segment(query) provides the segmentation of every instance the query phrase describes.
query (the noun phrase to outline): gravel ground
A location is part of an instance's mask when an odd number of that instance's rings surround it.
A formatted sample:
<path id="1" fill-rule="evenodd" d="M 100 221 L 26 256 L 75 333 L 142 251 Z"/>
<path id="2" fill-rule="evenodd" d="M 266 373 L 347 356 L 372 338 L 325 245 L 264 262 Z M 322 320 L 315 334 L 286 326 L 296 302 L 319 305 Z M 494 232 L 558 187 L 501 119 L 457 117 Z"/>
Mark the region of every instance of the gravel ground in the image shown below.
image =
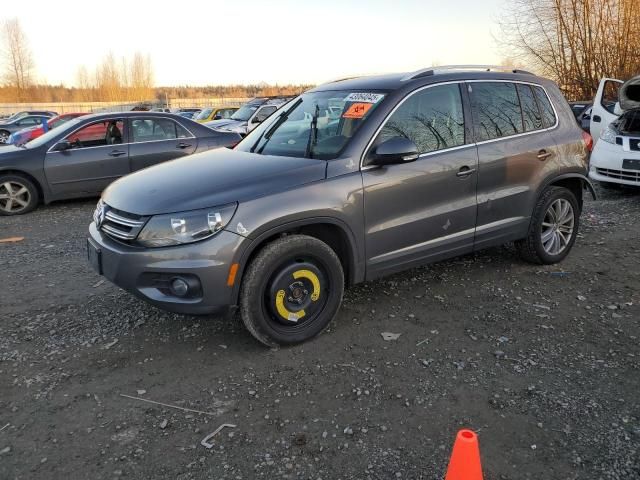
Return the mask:
<path id="1" fill-rule="evenodd" d="M 600 201 L 586 203 L 579 240 L 569 258 L 558 266 L 540 267 L 523 263 L 508 246 L 414 270 L 350 289 L 335 324 L 316 340 L 294 348 L 268 350 L 254 341 L 236 320 L 172 315 L 143 303 L 92 273 L 85 260 L 85 232 L 96 200 L 53 204 L 24 217 L 0 218 L 0 237 L 25 236 L 25 241 L 0 246 L 0 478 L 99 479 L 103 478 L 240 479 L 266 478 L 333 479 L 442 479 L 456 430 L 467 426 L 479 432 L 485 479 L 640 479 L 640 376 L 639 372 L 640 268 L 640 194 L 632 191 L 603 192 Z M 237 425 L 216 435 L 212 450 L 199 445 L 201 440 L 224 422 Z M 122 394 L 204 412 L 183 411 L 126 397 Z M 384 341 L 380 332 L 400 333 L 398 340 Z"/>

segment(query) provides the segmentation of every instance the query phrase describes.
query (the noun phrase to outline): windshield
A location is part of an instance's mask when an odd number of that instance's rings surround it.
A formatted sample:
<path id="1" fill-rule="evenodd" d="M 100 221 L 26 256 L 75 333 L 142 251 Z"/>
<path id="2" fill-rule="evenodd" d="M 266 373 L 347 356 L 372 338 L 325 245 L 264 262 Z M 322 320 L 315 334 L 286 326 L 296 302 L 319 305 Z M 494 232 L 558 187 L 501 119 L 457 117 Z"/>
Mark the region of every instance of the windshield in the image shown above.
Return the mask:
<path id="1" fill-rule="evenodd" d="M 82 119 L 82 117 L 77 117 L 67 121 L 59 128 L 51 129 L 39 137 L 25 144 L 25 147 L 32 148 L 36 148 L 41 146 L 47 143 L 59 135 L 62 131 L 66 132 L 72 130 L 76 124 L 78 124 Z"/>
<path id="2" fill-rule="evenodd" d="M 335 158 L 384 98 L 384 93 L 341 91 L 322 91 L 305 93 L 290 103 L 289 107 L 283 109 L 281 114 L 274 114 L 268 124 L 260 127 L 245 138 L 235 149 L 252 152 L 268 155 L 303 157 L 326 159 Z"/>
<path id="3" fill-rule="evenodd" d="M 7 121 L 13 121 L 19 119 L 28 115 L 28 112 L 24 111 L 23 112 L 19 112 L 15 113 L 8 118 Z"/>
<path id="4" fill-rule="evenodd" d="M 248 121 L 255 112 L 259 107 L 261 105 L 251 104 L 245 104 L 230 117 L 231 119 L 235 120 L 244 121 Z"/>
<path id="5" fill-rule="evenodd" d="M 66 123 L 72 119 L 77 117 L 56 117 L 48 122 L 50 130 L 51 129 L 56 128 Z"/>
<path id="6" fill-rule="evenodd" d="M 195 118 L 195 120 L 203 120 L 208 118 L 211 114 L 213 110 L 212 108 L 204 108 Z"/>

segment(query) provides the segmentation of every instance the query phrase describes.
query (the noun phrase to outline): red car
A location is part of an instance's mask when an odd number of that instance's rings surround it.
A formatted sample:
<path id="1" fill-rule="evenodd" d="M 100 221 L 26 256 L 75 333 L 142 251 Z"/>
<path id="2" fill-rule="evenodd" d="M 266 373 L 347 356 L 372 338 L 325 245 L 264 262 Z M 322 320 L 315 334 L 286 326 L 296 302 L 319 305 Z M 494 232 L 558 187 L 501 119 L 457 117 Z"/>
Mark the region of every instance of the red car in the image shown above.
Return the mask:
<path id="1" fill-rule="evenodd" d="M 21 145 L 41 136 L 45 133 L 43 126 L 34 126 L 16 132 L 11 135 L 7 143 L 17 145 Z M 56 116 L 48 120 L 48 129 L 50 130 L 72 119 L 89 114 L 87 113 L 76 112 L 78 113 L 67 113 Z"/>

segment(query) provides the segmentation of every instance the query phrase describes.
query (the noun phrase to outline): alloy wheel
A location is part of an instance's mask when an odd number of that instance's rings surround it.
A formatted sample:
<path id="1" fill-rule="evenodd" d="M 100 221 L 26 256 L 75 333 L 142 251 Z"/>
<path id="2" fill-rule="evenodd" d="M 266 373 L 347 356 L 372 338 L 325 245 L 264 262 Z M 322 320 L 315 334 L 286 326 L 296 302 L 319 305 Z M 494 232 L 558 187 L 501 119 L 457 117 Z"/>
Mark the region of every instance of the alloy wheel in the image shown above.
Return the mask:
<path id="1" fill-rule="evenodd" d="M 16 181 L 11 180 L 0 184 L 0 210 L 10 214 L 17 213 L 25 209 L 29 206 L 31 199 L 31 194 L 26 186 Z"/>
<path id="2" fill-rule="evenodd" d="M 563 198 L 559 198 L 551 203 L 546 212 L 542 224 L 541 239 L 544 250 L 550 255 L 558 255 L 566 249 L 570 242 L 574 231 L 575 219 L 574 210 L 570 202 Z"/>
<path id="3" fill-rule="evenodd" d="M 4 131 L 3 131 L 1 132 L 0 133 L 0 144 L 4 144 L 8 142 L 9 136 L 10 136 L 8 132 Z"/>

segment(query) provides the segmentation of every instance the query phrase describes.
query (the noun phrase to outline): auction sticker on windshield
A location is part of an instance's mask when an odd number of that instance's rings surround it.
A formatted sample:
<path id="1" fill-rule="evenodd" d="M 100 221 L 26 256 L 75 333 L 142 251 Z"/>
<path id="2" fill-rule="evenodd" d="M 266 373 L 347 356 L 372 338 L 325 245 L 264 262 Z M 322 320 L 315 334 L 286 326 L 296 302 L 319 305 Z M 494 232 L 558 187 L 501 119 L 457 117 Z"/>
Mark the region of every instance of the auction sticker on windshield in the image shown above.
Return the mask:
<path id="1" fill-rule="evenodd" d="M 342 118 L 360 119 L 363 118 L 373 105 L 372 103 L 354 103 L 343 113 Z"/>
<path id="2" fill-rule="evenodd" d="M 346 102 L 357 102 L 372 103 L 376 103 L 380 101 L 384 96 L 384 94 L 371 93 L 367 92 L 353 92 L 348 95 L 344 100 Z"/>

